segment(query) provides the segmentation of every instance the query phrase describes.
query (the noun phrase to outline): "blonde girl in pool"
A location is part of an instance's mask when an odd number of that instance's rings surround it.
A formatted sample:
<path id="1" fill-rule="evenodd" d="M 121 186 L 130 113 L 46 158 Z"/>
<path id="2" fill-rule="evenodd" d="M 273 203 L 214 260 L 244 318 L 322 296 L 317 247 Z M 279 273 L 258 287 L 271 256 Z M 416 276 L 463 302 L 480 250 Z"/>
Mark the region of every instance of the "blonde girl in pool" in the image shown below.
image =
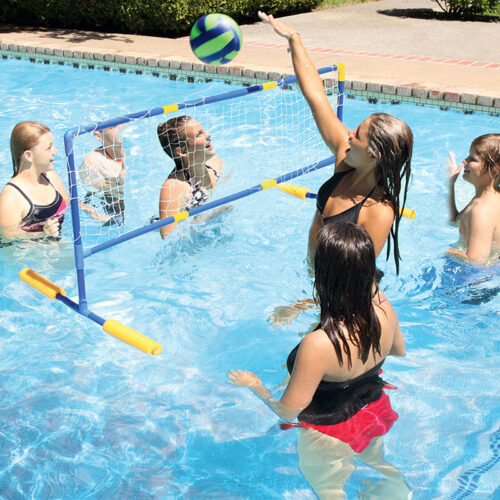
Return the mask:
<path id="1" fill-rule="evenodd" d="M 11 239 L 47 236 L 59 236 L 60 229 L 69 200 L 68 196 L 61 180 L 54 170 L 54 158 L 57 153 L 52 135 L 47 127 L 41 123 L 27 121 L 16 124 L 11 135 L 11 152 L 13 163 L 13 176 L 10 182 L 5 186 L 0 195 L 0 225 L 2 237 Z"/>
<path id="2" fill-rule="evenodd" d="M 2 238 L 15 239 L 21 239 L 51 237 L 58 237 L 69 201 L 69 197 L 60 178 L 54 170 L 54 158 L 57 153 L 52 135 L 48 127 L 38 122 L 30 121 L 25 121 L 17 124 L 12 131 L 10 144 L 13 164 L 13 175 L 11 179 L 3 189 L 0 195 L 0 227 Z M 104 218 L 90 207 L 80 204 L 81 208 L 98 220 Z"/>
<path id="3" fill-rule="evenodd" d="M 479 264 L 486 264 L 500 257 L 500 134 L 486 134 L 473 139 L 468 156 L 458 167 L 452 153 L 450 153 L 449 172 L 449 202 L 451 222 L 459 222 L 460 242 L 465 246 L 465 250 L 454 248 L 450 249 L 448 253 Z M 475 195 L 463 210 L 458 212 L 455 201 L 455 184 L 462 168 L 463 170 L 463 179 L 473 185 L 475 189 Z"/>

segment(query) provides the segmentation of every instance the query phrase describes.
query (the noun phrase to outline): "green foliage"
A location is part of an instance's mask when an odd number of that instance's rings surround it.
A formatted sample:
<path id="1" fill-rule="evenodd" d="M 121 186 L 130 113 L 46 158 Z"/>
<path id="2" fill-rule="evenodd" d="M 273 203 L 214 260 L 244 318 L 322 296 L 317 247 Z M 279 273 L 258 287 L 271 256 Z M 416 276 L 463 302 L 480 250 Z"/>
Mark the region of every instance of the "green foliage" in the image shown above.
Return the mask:
<path id="1" fill-rule="evenodd" d="M 227 14 L 239 23 L 256 21 L 258 9 L 274 15 L 282 15 L 309 11 L 318 5 L 321 0 L 2 0 L 0 7 L 0 22 L 40 27 L 78 29 L 166 36 L 176 36 L 187 35 L 195 21 L 203 15 L 215 12 Z"/>
<path id="2" fill-rule="evenodd" d="M 460 19 L 469 19 L 475 16 L 493 13 L 500 5 L 500 0 L 434 0 L 444 12 L 446 12 L 451 18 Z"/>

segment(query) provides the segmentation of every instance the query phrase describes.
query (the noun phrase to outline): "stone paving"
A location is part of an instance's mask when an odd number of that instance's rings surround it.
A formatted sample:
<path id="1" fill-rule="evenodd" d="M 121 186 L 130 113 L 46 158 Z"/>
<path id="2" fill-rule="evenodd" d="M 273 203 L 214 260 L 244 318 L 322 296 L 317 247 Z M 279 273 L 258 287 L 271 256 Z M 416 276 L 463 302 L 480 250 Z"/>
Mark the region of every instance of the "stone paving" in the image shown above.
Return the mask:
<path id="1" fill-rule="evenodd" d="M 368 3 L 285 17 L 285 21 L 300 32 L 313 61 L 319 67 L 342 62 L 346 67 L 347 88 L 359 92 L 378 93 L 409 98 L 500 108 L 500 23 L 446 21 L 408 17 L 435 8 L 436 4 L 430 0 L 380 0 Z M 0 25 L 0 49 L 11 54 L 45 54 L 68 58 L 113 62 L 208 73 L 265 80 L 272 80 L 293 72 L 286 44 L 268 25 L 260 22 L 242 27 L 244 42 L 241 52 L 230 64 L 216 67 L 200 63 L 191 52 L 188 37 L 174 39 L 123 34 L 108 34 L 67 30 L 21 29 Z"/>

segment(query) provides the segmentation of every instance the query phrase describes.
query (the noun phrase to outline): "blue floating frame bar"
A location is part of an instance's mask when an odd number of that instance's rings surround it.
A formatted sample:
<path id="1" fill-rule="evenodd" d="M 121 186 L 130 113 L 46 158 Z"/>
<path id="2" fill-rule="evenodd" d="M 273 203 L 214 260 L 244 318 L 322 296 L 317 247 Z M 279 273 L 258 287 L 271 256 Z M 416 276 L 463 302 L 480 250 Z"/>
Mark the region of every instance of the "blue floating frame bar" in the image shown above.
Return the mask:
<path id="1" fill-rule="evenodd" d="M 168 105 L 138 112 L 107 120 L 67 130 L 64 135 L 64 141 L 70 190 L 72 219 L 74 242 L 75 265 L 77 273 L 78 293 L 79 297 L 78 312 L 84 315 L 89 315 L 85 283 L 84 266 L 84 258 L 110 247 L 139 235 L 158 229 L 175 221 L 174 216 L 130 232 L 103 244 L 84 250 L 82 243 L 76 175 L 73 148 L 74 139 L 81 135 L 126 123 L 134 120 L 148 118 L 180 110 L 213 103 L 244 96 L 256 92 L 268 90 L 297 82 L 296 76 L 290 76 L 277 81 L 268 82 L 190 101 Z M 188 216 L 202 212 L 240 198 L 247 196 L 263 189 L 265 182 L 261 184 L 195 208 L 190 211 Z M 345 73 L 344 64 L 337 64 L 318 69 L 318 75 L 338 70 L 338 87 L 337 116 L 342 122 L 343 116 L 343 101 Z M 276 183 L 282 182 L 333 163 L 334 156 L 317 163 L 276 178 Z"/>

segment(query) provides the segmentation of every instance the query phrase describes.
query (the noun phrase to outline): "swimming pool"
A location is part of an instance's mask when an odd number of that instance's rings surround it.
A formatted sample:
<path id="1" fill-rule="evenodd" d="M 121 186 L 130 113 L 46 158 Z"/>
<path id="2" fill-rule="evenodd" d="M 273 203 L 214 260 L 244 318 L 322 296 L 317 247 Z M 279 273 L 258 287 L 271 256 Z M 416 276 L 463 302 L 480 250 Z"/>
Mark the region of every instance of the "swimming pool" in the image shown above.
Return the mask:
<path id="1" fill-rule="evenodd" d="M 294 431 L 276 431 L 276 417 L 248 391 L 226 385 L 226 372 L 235 367 L 259 372 L 265 384 L 276 389 L 285 379 L 285 356 L 316 318 L 312 310 L 299 317 L 288 331 L 272 329 L 266 319 L 275 307 L 310 295 L 312 287 L 303 266 L 308 228 L 315 204 L 269 190 L 233 203 L 233 209 L 208 223 L 179 227 L 178 235 L 163 243 L 157 234 L 148 234 L 103 253 L 88 266 L 87 286 L 97 314 L 108 314 L 164 344 L 161 357 L 149 357 L 102 333 L 94 324 L 30 289 L 16 277 L 20 268 L 30 266 L 74 294 L 75 282 L 69 224 L 64 226 L 65 241 L 60 244 L 0 248 L 2 270 L 0 305 L 2 312 L 1 411 L 4 416 L 0 434 L 0 490 L 5 498 L 315 498 L 298 470 Z M 499 304 L 500 283 L 498 269 L 481 270 L 456 265 L 442 254 L 457 239 L 457 230 L 447 225 L 445 162 L 449 148 L 462 158 L 474 136 L 499 129 L 499 117 L 468 115 L 411 105 L 370 104 L 356 99 L 346 101 L 345 123 L 352 127 L 373 111 L 388 111 L 407 121 L 415 133 L 413 177 L 407 205 L 417 211 L 417 219 L 402 221 L 400 240 L 403 261 L 398 279 L 391 262 L 378 261 L 386 273 L 383 285 L 400 318 L 407 344 L 407 357 L 386 361 L 385 378 L 400 389 L 389 395 L 400 418 L 384 440 L 385 459 L 400 470 L 418 498 L 498 498 L 500 407 L 498 400 Z M 0 94 L 5 107 L 0 115 L 0 179 L 3 186 L 10 174 L 8 139 L 13 125 L 22 118 L 43 121 L 53 130 L 60 153 L 55 167 L 64 179 L 62 132 L 73 125 L 129 112 L 229 89 L 222 83 L 193 84 L 141 76 L 8 61 L 0 61 L 3 72 Z M 274 155 L 264 164 L 253 160 L 254 145 L 215 123 L 213 140 L 232 174 L 214 194 L 216 198 L 293 169 L 289 159 Z M 158 185 L 168 170 L 147 165 L 138 177 L 151 200 L 144 213 L 153 211 Z M 360 466 L 347 484 L 348 498 L 354 498 L 362 480 L 374 479 L 376 474 Z M 314 192 L 328 174 L 324 169 L 299 180 Z M 460 206 L 472 196 L 467 186 L 458 184 Z M 132 134 L 127 138 L 132 155 L 140 156 Z M 304 165 L 315 155 L 323 158 L 325 150 L 308 152 Z"/>

